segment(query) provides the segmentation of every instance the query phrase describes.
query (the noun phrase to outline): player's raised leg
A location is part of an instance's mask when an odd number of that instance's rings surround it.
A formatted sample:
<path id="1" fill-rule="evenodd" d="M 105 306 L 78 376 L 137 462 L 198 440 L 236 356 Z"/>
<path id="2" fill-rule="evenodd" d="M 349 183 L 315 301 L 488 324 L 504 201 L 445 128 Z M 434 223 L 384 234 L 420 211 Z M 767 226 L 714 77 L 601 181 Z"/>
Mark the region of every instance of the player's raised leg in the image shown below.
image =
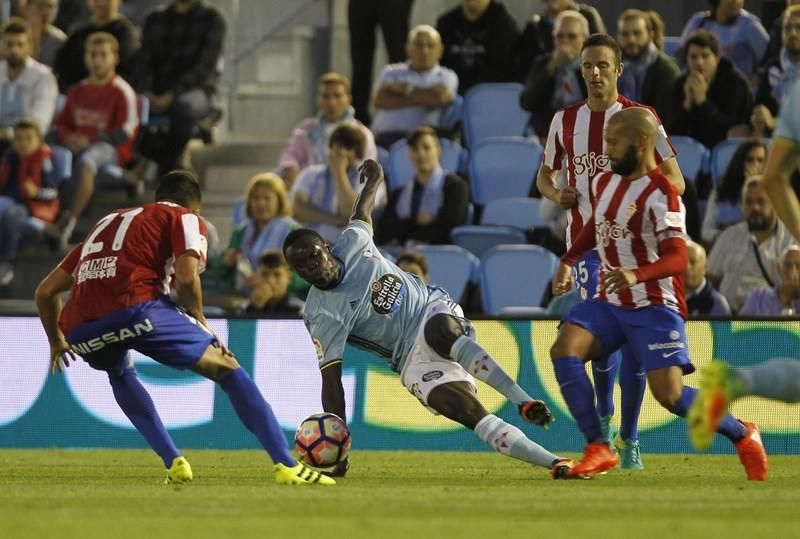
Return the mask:
<path id="1" fill-rule="evenodd" d="M 754 395 L 790 403 L 800 402 L 800 362 L 791 358 L 775 358 L 758 365 L 747 368 L 734 369 L 721 362 L 714 362 L 704 369 L 697 396 L 690 408 L 688 416 L 690 440 L 697 449 L 706 449 L 710 444 L 718 425 L 725 415 L 730 403 L 744 395 Z"/>
<path id="2" fill-rule="evenodd" d="M 193 366 L 192 370 L 218 383 L 227 395 L 244 426 L 253 433 L 267 452 L 275 465 L 275 479 L 279 484 L 310 484 L 331 485 L 336 484 L 334 480 L 297 462 L 290 454 L 286 438 L 270 406 L 245 370 L 241 368 L 233 356 L 218 345 L 212 344 L 206 350 L 198 362 Z"/>
<path id="3" fill-rule="evenodd" d="M 424 326 L 424 336 L 427 343 L 436 353 L 445 358 L 451 358 L 460 364 L 465 370 L 503 395 L 516 405 L 522 418 L 533 424 L 544 425 L 552 419 L 545 414 L 546 407 L 542 401 L 535 400 L 510 377 L 486 350 L 470 337 L 471 327 L 468 321 L 445 312 L 440 312 L 432 315 Z"/>

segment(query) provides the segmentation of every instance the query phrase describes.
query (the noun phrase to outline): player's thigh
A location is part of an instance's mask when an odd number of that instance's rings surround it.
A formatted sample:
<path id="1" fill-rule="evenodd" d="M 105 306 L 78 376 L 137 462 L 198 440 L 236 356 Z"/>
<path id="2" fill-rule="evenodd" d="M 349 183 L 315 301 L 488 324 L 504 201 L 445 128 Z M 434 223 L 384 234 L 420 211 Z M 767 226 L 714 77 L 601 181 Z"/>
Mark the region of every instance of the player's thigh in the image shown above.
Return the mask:
<path id="1" fill-rule="evenodd" d="M 445 417 L 461 424 L 470 429 L 474 429 L 478 422 L 485 417 L 488 413 L 484 406 L 479 401 L 475 392 L 475 386 L 465 382 L 451 382 L 436 386 L 430 392 L 427 398 L 428 406 Z"/>
<path id="2" fill-rule="evenodd" d="M 628 345 L 627 349 L 646 372 L 653 371 L 674 366 L 679 367 L 683 374 L 691 374 L 695 369 L 689 358 L 687 340 L 685 330 L 685 322 L 677 312 L 667 307 L 661 306 L 654 306 L 633 310 L 617 310 L 624 329 Z"/>
<path id="3" fill-rule="evenodd" d="M 428 402 L 429 395 L 438 387 L 446 384 L 457 383 L 463 383 L 470 387 L 474 394 L 476 390 L 474 379 L 460 364 L 450 359 L 443 358 L 435 352 L 424 341 L 412 347 L 400 374 L 401 382 L 420 402 L 434 413 L 441 413 Z"/>
<path id="4" fill-rule="evenodd" d="M 618 322 L 611 312 L 610 307 L 607 303 L 599 300 L 590 300 L 577 303 L 572 307 L 561 323 L 558 336 L 551 349 L 551 358 L 555 359 L 569 356 L 589 360 L 609 354 L 619 348 L 625 342 L 625 336 Z"/>
<path id="5" fill-rule="evenodd" d="M 683 379 L 684 371 L 678 366 L 669 366 L 647 371 L 647 380 L 653 396 L 660 404 L 666 408 L 671 409 L 676 405 L 681 396 L 683 389 Z"/>
<path id="6" fill-rule="evenodd" d="M 239 368 L 239 364 L 232 355 L 224 353 L 222 348 L 217 344 L 210 344 L 199 360 L 191 367 L 192 371 L 212 380 L 219 382 L 231 372 Z"/>

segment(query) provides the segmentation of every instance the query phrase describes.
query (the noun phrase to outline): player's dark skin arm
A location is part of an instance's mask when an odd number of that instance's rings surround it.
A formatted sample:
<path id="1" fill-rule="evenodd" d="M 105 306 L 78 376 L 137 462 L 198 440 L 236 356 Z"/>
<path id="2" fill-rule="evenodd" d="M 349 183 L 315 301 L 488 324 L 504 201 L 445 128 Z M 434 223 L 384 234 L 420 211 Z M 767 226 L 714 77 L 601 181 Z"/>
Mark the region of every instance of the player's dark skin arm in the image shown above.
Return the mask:
<path id="1" fill-rule="evenodd" d="M 321 398 L 324 411 L 335 414 L 341 418 L 346 422 L 345 397 L 344 391 L 341 379 L 342 371 L 342 366 L 340 361 L 329 365 L 322 369 L 322 393 Z M 349 469 L 349 458 L 346 458 L 324 474 L 334 477 L 344 477 Z"/>
<path id="2" fill-rule="evenodd" d="M 69 360 L 76 361 L 75 356 L 69 351 L 70 347 L 58 325 L 58 321 L 62 308 L 61 294 L 71 289 L 73 282 L 72 275 L 57 266 L 39 285 L 35 292 L 35 300 L 40 319 L 49 341 L 50 347 L 50 374 L 54 374 L 55 371 L 62 372 L 62 358 L 64 366 L 69 366 Z"/>
<path id="3" fill-rule="evenodd" d="M 375 161 L 367 158 L 359 168 L 360 174 L 360 182 L 367 182 L 358 197 L 355 204 L 351 220 L 360 220 L 365 222 L 372 226 L 373 224 L 371 215 L 375 204 L 375 196 L 380 186 L 384 181 L 383 168 Z"/>

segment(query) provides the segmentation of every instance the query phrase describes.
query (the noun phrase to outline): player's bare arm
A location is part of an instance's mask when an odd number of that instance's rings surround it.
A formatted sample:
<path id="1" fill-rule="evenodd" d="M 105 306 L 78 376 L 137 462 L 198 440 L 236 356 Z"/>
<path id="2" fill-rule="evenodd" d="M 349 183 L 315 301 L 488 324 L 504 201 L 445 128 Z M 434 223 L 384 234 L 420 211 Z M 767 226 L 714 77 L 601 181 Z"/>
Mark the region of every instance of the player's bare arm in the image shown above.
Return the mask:
<path id="1" fill-rule="evenodd" d="M 351 219 L 360 220 L 365 222 L 372 226 L 372 213 L 375 203 L 375 196 L 381 184 L 384 180 L 383 170 L 380 164 L 373 160 L 367 158 L 359 168 L 360 176 L 360 182 L 365 184 L 356 201 Z"/>
<path id="2" fill-rule="evenodd" d="M 552 280 L 552 292 L 554 296 L 560 296 L 570 291 L 573 287 L 572 266 L 561 261 Z"/>
<path id="3" fill-rule="evenodd" d="M 347 217 L 337 214 L 332 214 L 310 202 L 308 194 L 299 192 L 295 195 L 293 203 L 294 215 L 297 220 L 304 222 L 326 224 L 337 226 L 342 226 L 347 224 Z"/>
<path id="4" fill-rule="evenodd" d="M 63 372 L 63 367 L 69 366 L 69 360 L 76 361 L 76 358 L 58 325 L 58 321 L 62 307 L 61 294 L 71 289 L 73 282 L 72 275 L 57 266 L 39 285 L 35 292 L 35 300 L 40 319 L 48 339 L 50 347 L 50 374 L 54 375 L 55 371 Z"/>
<path id="5" fill-rule="evenodd" d="M 327 365 L 321 369 L 322 378 L 322 393 L 321 398 L 324 411 L 335 414 L 341 418 L 346 423 L 345 395 L 341 379 L 342 372 L 341 361 Z M 347 458 L 325 473 L 330 476 L 339 477 L 345 476 L 350 467 L 349 458 Z"/>
<path id="6" fill-rule="evenodd" d="M 775 137 L 766 163 L 763 182 L 764 187 L 773 205 L 776 214 L 796 239 L 800 240 L 800 203 L 790 183 L 790 178 L 800 161 L 800 145 L 789 139 L 781 137 Z"/>
<path id="7" fill-rule="evenodd" d="M 679 195 L 682 195 L 685 190 L 685 180 L 676 159 L 673 157 L 665 160 L 659 165 L 659 168 L 665 175 L 670 182 L 676 189 Z"/>
<path id="8" fill-rule="evenodd" d="M 572 187 L 566 187 L 560 190 L 556 185 L 556 171 L 547 166 L 546 164 L 542 163 L 537 174 L 536 184 L 538 189 L 542 195 L 559 205 L 562 209 L 569 209 L 577 205 L 578 201 L 578 190 Z"/>

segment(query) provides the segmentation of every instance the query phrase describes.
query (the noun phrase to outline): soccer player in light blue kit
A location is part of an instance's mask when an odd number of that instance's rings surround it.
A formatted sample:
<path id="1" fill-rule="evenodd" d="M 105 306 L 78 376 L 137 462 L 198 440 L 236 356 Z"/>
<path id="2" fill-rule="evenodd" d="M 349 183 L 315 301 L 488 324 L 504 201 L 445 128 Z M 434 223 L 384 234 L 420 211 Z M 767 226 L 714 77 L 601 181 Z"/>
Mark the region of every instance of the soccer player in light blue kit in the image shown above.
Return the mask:
<path id="1" fill-rule="evenodd" d="M 716 427 L 724 416 L 731 402 L 746 395 L 755 395 L 790 403 L 800 402 L 800 363 L 797 359 L 778 357 L 753 367 L 734 369 L 721 362 L 714 362 L 703 370 L 698 397 L 689 412 L 690 440 L 699 449 L 706 449 L 711 442 Z M 765 170 L 763 184 L 779 218 L 796 239 L 800 241 L 800 202 L 790 182 L 791 175 L 800 168 L 800 81 L 796 81 L 782 106 Z"/>
<path id="2" fill-rule="evenodd" d="M 403 271 L 381 255 L 372 238 L 372 214 L 375 193 L 384 180 L 382 168 L 375 161 L 367 160 L 360 168 L 360 181 L 366 183 L 356 203 L 349 225 L 332 247 L 315 232 L 307 229 L 294 230 L 284 241 L 284 254 L 291 267 L 312 285 L 305 306 L 306 323 L 317 350 L 322 377 L 322 402 L 324 410 L 346 418 L 341 364 L 347 342 L 384 358 L 392 369 L 400 374 L 401 383 L 427 408 L 475 431 L 478 437 L 498 452 L 549 469 L 555 479 L 568 478 L 571 462 L 553 454 L 531 440 L 519 429 L 487 411 L 477 398 L 473 376 L 491 386 L 514 403 L 525 421 L 546 427 L 553 418 L 545 403 L 530 397 L 473 338 L 473 326 L 463 315 L 461 308 L 440 288 L 426 285 L 416 277 Z M 348 471 L 349 461 L 338 464 L 331 474 L 341 476 Z"/>

